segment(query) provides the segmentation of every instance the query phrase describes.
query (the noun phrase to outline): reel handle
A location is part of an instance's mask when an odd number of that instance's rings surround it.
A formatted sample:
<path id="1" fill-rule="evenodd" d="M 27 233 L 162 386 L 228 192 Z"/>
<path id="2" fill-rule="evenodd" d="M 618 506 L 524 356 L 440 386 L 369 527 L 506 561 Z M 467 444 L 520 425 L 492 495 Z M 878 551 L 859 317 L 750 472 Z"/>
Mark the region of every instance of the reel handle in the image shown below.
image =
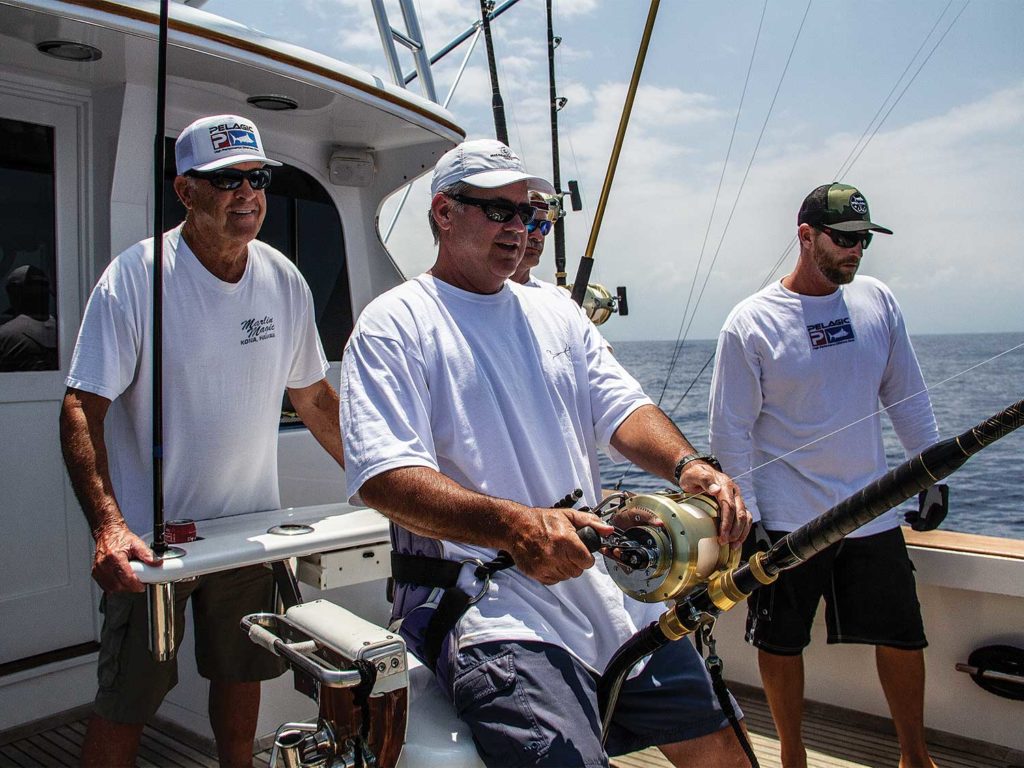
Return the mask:
<path id="1" fill-rule="evenodd" d="M 587 526 L 577 529 L 577 533 L 582 542 L 591 553 L 596 552 L 602 547 L 603 543 L 600 535 L 592 526 Z"/>

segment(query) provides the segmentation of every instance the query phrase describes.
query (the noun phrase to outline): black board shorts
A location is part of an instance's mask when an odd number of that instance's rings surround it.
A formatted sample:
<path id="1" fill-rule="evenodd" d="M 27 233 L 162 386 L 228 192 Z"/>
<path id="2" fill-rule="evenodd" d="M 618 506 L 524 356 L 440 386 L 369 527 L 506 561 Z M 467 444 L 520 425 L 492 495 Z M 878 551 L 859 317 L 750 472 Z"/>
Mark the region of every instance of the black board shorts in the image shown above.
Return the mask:
<path id="1" fill-rule="evenodd" d="M 799 655 L 810 642 L 810 633 L 819 602 L 825 598 L 827 642 L 880 645 L 909 650 L 921 649 L 927 646 L 916 589 L 913 565 L 907 552 L 902 530 L 897 527 L 871 536 L 843 539 L 797 567 L 781 573 L 774 584 L 756 590 L 748 600 L 746 640 L 757 648 L 778 655 Z M 745 544 L 745 558 L 753 553 L 754 538 L 752 533 Z M 785 532 L 768 530 L 772 543 L 785 536 Z"/>

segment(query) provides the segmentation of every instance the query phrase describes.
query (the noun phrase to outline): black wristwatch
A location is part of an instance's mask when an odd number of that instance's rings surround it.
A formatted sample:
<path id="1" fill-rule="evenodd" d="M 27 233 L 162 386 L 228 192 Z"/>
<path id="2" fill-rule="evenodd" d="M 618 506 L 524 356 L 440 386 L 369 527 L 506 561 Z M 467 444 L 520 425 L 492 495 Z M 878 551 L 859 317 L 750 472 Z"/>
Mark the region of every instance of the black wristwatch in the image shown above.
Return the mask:
<path id="1" fill-rule="evenodd" d="M 721 464 L 715 456 L 711 454 L 700 454 L 694 453 L 686 455 L 679 460 L 675 467 L 674 476 L 675 484 L 679 487 L 681 475 L 686 465 L 693 461 L 703 461 L 709 464 L 716 470 L 722 472 Z"/>

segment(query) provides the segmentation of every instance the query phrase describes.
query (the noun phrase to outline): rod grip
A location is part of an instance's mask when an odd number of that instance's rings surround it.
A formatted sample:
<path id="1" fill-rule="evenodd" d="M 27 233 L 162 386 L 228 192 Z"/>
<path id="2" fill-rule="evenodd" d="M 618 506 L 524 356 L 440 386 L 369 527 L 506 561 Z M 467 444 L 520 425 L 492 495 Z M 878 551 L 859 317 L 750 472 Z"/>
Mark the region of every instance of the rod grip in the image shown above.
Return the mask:
<path id="1" fill-rule="evenodd" d="M 590 552 L 596 552 L 602 547 L 602 541 L 600 535 L 592 526 L 586 526 L 581 528 L 577 529 L 577 533 L 580 539 Z"/>

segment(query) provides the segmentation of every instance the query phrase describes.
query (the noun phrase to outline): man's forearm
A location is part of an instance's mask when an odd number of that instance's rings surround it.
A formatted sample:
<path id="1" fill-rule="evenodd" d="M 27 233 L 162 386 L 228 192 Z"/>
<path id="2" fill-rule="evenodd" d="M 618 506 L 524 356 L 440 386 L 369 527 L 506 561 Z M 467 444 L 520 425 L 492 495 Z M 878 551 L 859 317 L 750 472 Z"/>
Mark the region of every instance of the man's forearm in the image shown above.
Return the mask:
<path id="1" fill-rule="evenodd" d="M 528 507 L 509 500 L 490 497 L 465 488 L 446 476 L 428 467 L 404 467 L 385 472 L 370 479 L 360 488 L 360 495 L 366 503 L 411 532 L 434 539 L 442 539 L 491 548 L 503 548 L 529 513 Z"/>
<path id="2" fill-rule="evenodd" d="M 340 430 L 339 411 L 339 398 L 333 387 L 324 379 L 309 387 L 298 389 L 289 389 L 289 395 L 299 417 L 324 449 L 344 468 L 344 453 Z"/>
<path id="3" fill-rule="evenodd" d="M 107 453 L 105 446 L 103 421 L 109 401 L 88 393 L 69 391 L 65 396 L 60 415 L 60 432 L 62 451 L 73 489 L 94 535 L 96 531 L 112 524 L 124 525 L 124 519 L 115 498 L 109 474 Z"/>
<path id="4" fill-rule="evenodd" d="M 646 405 L 639 408 L 627 417 L 617 429 L 611 439 L 611 444 L 626 458 L 646 471 L 670 482 L 675 482 L 674 471 L 679 458 L 696 451 L 678 428 L 656 405 Z"/>
<path id="5" fill-rule="evenodd" d="M 613 530 L 588 512 L 571 509 L 533 508 L 505 499 L 495 498 L 469 490 L 433 469 L 425 467 L 405 467 L 385 472 L 366 481 L 359 490 L 366 503 L 382 512 L 399 525 L 421 536 L 509 551 L 520 572 L 545 584 L 553 584 L 579 575 L 594 564 L 593 557 L 582 544 L 576 530 L 591 524 L 605 535 Z"/>

